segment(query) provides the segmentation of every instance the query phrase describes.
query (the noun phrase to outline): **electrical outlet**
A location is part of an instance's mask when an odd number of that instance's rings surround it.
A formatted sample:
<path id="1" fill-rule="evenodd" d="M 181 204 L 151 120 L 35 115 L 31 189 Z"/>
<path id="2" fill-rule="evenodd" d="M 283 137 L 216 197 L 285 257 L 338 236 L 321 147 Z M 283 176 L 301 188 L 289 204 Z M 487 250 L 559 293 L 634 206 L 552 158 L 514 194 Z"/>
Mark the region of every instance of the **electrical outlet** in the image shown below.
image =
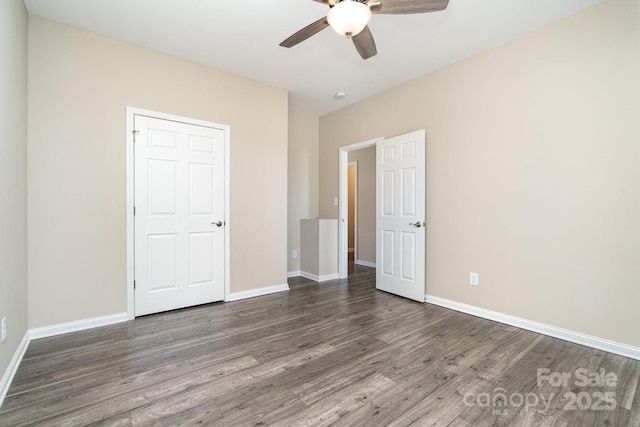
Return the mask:
<path id="1" fill-rule="evenodd" d="M 333 200 L 333 202 L 334 206 L 338 206 L 339 202 L 338 204 L 338 197 L 334 197 Z"/>
<path id="2" fill-rule="evenodd" d="M 296 259 L 298 255 L 297 250 L 292 250 L 291 258 L 292 257 L 294 259 Z"/>
<path id="3" fill-rule="evenodd" d="M 479 274 L 477 273 L 471 272 L 470 275 L 469 284 L 473 286 L 479 286 Z"/>
<path id="4" fill-rule="evenodd" d="M 7 335 L 6 316 L 2 318 L 1 331 L 1 340 L 3 343 L 6 339 Z"/>

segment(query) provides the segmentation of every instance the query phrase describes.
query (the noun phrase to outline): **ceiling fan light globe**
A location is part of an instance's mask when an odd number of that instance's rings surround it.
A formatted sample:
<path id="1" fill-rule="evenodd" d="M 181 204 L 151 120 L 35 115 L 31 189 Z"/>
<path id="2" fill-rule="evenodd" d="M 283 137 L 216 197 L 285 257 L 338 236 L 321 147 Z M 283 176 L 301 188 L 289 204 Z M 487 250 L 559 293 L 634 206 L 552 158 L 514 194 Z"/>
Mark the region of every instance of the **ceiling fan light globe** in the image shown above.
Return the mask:
<path id="1" fill-rule="evenodd" d="M 366 4 L 352 0 L 344 0 L 331 8 L 327 16 L 327 21 L 336 32 L 340 35 L 349 38 L 354 36 L 361 32 L 368 23 L 371 17 L 371 12 L 369 8 Z"/>

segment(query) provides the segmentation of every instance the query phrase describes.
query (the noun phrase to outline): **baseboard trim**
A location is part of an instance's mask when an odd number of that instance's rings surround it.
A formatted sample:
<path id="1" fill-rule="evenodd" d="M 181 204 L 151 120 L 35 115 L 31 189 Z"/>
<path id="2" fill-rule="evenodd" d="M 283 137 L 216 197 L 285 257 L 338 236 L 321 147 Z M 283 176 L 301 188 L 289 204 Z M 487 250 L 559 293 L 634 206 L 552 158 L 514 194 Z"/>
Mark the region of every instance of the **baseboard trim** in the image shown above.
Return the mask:
<path id="1" fill-rule="evenodd" d="M 30 334 L 28 330 L 22 339 L 0 381 L 0 407 L 1 407 L 8 392 L 10 386 L 26 351 L 30 342 Z"/>
<path id="2" fill-rule="evenodd" d="M 375 268 L 377 267 L 375 262 L 371 262 L 362 260 L 356 260 L 355 263 L 356 265 L 360 265 L 368 267 Z"/>
<path id="3" fill-rule="evenodd" d="M 501 313 L 462 303 L 457 302 L 434 296 L 426 295 L 425 298 L 426 302 L 432 304 L 451 309 L 468 314 L 506 324 L 553 337 L 578 344 L 594 348 L 640 361 L 640 348 L 577 332 Z"/>
<path id="4" fill-rule="evenodd" d="M 110 325 L 123 322 L 130 320 L 126 312 L 116 314 L 86 319 L 65 323 L 31 329 L 29 332 L 31 340 L 49 337 L 98 327 Z"/>
<path id="5" fill-rule="evenodd" d="M 254 297 L 267 295 L 269 294 L 286 291 L 289 291 L 289 284 L 282 284 L 268 287 L 264 287 L 240 292 L 231 293 L 226 301 L 235 301 Z"/>
<path id="6" fill-rule="evenodd" d="M 287 273 L 287 278 L 297 277 L 300 276 L 300 271 L 291 271 Z"/>
<path id="7" fill-rule="evenodd" d="M 300 276 L 318 282 L 322 282 L 331 280 L 335 280 L 339 278 L 339 276 L 337 273 L 328 275 L 322 275 L 320 276 L 306 272 L 302 271 L 300 271 Z"/>

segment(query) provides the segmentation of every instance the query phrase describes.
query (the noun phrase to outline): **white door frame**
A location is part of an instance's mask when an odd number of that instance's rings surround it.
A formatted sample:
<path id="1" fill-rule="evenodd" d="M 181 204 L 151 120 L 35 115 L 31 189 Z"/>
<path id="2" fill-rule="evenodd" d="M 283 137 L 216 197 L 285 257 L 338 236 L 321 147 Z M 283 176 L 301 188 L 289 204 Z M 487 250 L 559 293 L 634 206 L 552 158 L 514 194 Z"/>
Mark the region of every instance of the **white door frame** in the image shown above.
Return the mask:
<path id="1" fill-rule="evenodd" d="M 134 257 L 135 253 L 134 238 L 134 203 L 135 199 L 134 188 L 134 126 L 134 116 L 139 115 L 200 126 L 211 127 L 225 130 L 225 218 L 227 225 L 223 227 L 225 240 L 225 261 L 224 265 L 225 275 L 224 301 L 228 301 L 230 296 L 230 203 L 230 127 L 226 125 L 163 113 L 131 107 L 127 107 L 126 112 L 126 206 L 126 224 L 127 232 L 126 239 L 127 243 L 126 248 L 127 267 L 126 278 L 127 306 L 127 318 L 130 320 L 135 318 L 134 279 Z"/>
<path id="2" fill-rule="evenodd" d="M 339 278 L 348 278 L 348 229 L 347 231 L 348 222 L 348 152 L 377 145 L 383 138 L 379 137 L 373 139 L 358 143 L 345 146 L 339 147 L 339 222 L 338 232 L 339 236 L 338 261 Z"/>

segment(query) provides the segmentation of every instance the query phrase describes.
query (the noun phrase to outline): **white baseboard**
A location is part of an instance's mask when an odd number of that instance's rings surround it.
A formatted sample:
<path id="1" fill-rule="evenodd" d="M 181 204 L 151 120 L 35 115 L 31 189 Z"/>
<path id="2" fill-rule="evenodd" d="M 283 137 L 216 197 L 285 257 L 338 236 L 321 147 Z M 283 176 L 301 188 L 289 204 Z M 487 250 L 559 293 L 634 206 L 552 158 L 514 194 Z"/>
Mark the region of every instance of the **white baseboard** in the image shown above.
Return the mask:
<path id="1" fill-rule="evenodd" d="M 30 340 L 30 334 L 28 330 L 22 339 L 0 381 L 0 407 L 1 407 L 8 392 L 9 388 L 21 362 L 28 347 Z"/>
<path id="2" fill-rule="evenodd" d="M 297 277 L 300 276 L 300 271 L 291 271 L 287 273 L 287 278 Z"/>
<path id="3" fill-rule="evenodd" d="M 501 313 L 466 304 L 453 301 L 429 295 L 425 295 L 425 302 L 451 309 L 472 315 L 506 324 L 575 343 L 638 360 L 640 360 L 640 348 L 596 337 L 537 322 Z"/>
<path id="4" fill-rule="evenodd" d="M 355 264 L 373 268 L 376 268 L 376 263 L 362 260 L 357 260 L 356 259 Z"/>
<path id="5" fill-rule="evenodd" d="M 67 333 L 79 331 L 92 328 L 110 325 L 123 322 L 129 320 L 127 313 L 120 313 L 116 314 L 92 318 L 54 325 L 31 329 L 29 332 L 31 340 L 35 339 L 44 338 Z"/>
<path id="6" fill-rule="evenodd" d="M 227 301 L 235 301 L 243 299 L 266 295 L 273 293 L 281 292 L 290 290 L 288 284 L 282 284 L 268 287 L 264 287 L 250 290 L 232 293 L 228 297 Z"/>
<path id="7" fill-rule="evenodd" d="M 318 282 L 322 282 L 331 280 L 335 280 L 339 278 L 339 276 L 337 273 L 328 275 L 322 275 L 320 276 L 313 274 L 307 272 L 301 271 L 299 276 Z"/>

